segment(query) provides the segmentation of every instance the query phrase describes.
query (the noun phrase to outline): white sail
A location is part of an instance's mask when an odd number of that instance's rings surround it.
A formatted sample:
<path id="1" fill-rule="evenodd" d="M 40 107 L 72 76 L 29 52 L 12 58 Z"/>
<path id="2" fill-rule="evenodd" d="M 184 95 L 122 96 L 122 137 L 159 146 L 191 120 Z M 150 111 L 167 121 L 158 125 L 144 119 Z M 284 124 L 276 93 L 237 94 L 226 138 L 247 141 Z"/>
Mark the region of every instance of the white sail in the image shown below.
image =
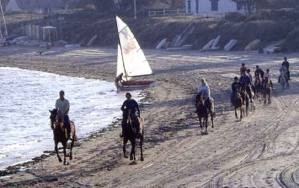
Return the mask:
<path id="1" fill-rule="evenodd" d="M 118 17 L 116 17 L 116 18 L 118 29 L 120 44 L 121 49 L 119 51 L 121 52 L 123 64 L 125 71 L 124 78 L 129 76 L 130 77 L 148 75 L 152 74 L 152 70 L 145 56 L 136 39 L 128 26 Z"/>

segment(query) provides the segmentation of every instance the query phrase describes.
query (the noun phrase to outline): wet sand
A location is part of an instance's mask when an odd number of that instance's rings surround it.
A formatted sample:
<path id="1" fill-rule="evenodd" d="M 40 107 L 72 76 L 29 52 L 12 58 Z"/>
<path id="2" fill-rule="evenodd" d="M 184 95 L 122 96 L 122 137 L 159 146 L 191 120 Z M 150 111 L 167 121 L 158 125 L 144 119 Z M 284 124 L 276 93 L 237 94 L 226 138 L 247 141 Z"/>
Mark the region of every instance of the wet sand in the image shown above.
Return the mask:
<path id="1" fill-rule="evenodd" d="M 58 162 L 56 156 L 51 156 L 26 165 L 25 170 L 0 178 L 0 186 L 67 187 L 211 187 L 278 187 L 283 186 L 294 187 L 298 185 L 298 171 L 296 167 L 298 159 L 298 127 L 299 61 L 299 54 L 289 54 L 292 70 L 292 80 L 290 89 L 284 91 L 276 84 L 271 105 L 257 104 L 257 109 L 249 114 L 242 122 L 237 122 L 229 102 L 230 86 L 233 76 L 238 73 L 241 63 L 245 63 L 252 69 L 257 63 L 263 68 L 272 68 L 274 84 L 277 83 L 278 67 L 284 55 L 259 55 L 254 52 L 234 52 L 230 53 L 218 52 L 201 53 L 197 51 L 165 51 L 145 50 L 146 54 L 156 74 L 151 77 L 157 81 L 153 87 L 145 91 L 147 104 L 142 106 L 142 114 L 145 119 L 145 162 L 138 161 L 133 166 L 129 160 L 122 157 L 122 141 L 119 137 L 120 128 L 114 127 L 80 142 L 80 146 L 74 149 L 74 158 L 67 167 Z M 36 49 L 27 49 L 14 47 L 0 48 L 0 66 L 10 66 L 56 73 L 66 75 L 90 78 L 95 78 L 113 81 L 116 67 L 116 49 L 76 49 L 70 50 L 56 49 L 41 56 L 35 54 Z M 210 85 L 215 102 L 217 116 L 214 129 L 209 127 L 209 135 L 202 135 L 198 123 L 194 107 L 194 96 L 201 77 L 205 77 Z M 139 150 L 137 150 L 137 159 L 139 159 Z"/>

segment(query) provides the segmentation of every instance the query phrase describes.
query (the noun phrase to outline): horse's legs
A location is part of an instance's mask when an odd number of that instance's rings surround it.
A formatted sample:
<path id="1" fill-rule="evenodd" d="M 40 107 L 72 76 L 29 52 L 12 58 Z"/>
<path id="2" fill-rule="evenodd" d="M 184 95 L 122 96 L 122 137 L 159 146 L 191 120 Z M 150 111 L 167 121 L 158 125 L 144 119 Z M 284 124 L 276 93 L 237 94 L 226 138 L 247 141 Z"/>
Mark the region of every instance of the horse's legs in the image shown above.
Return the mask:
<path id="1" fill-rule="evenodd" d="M 201 129 L 202 129 L 202 119 L 198 113 L 199 124 Z"/>
<path id="2" fill-rule="evenodd" d="M 211 115 L 211 120 L 212 128 L 214 128 L 214 112 L 212 112 Z"/>
<path id="3" fill-rule="evenodd" d="M 240 122 L 243 118 L 244 108 L 242 105 L 240 108 Z"/>
<path id="4" fill-rule="evenodd" d="M 126 145 L 128 141 L 128 139 L 124 137 L 123 142 L 123 150 L 124 158 L 128 158 L 128 156 L 126 154 Z"/>
<path id="5" fill-rule="evenodd" d="M 72 158 L 72 151 L 74 144 L 74 136 L 73 134 L 73 139 L 71 140 L 70 153 L 69 159 L 72 160 L 73 156 Z"/>
<path id="6" fill-rule="evenodd" d="M 58 143 L 59 142 L 55 141 L 55 151 L 57 155 L 59 162 L 62 162 L 62 160 L 60 156 L 59 155 L 58 147 Z"/>
<path id="7" fill-rule="evenodd" d="M 205 132 L 207 135 L 208 131 L 208 117 L 207 115 L 204 119 L 205 127 Z"/>
<path id="8" fill-rule="evenodd" d="M 64 165 L 67 165 L 66 160 L 66 150 L 67 144 L 68 143 L 64 142 L 61 144 L 63 145 L 63 149 L 64 159 L 63 161 Z"/>
<path id="9" fill-rule="evenodd" d="M 140 148 L 141 156 L 140 160 L 143 161 L 144 161 L 143 152 L 143 142 L 144 138 L 143 133 L 140 137 L 140 143 L 139 141 Z"/>
<path id="10" fill-rule="evenodd" d="M 235 108 L 235 115 L 236 119 L 238 119 L 237 108 L 236 106 Z"/>
<path id="11" fill-rule="evenodd" d="M 131 145 L 131 151 L 130 156 L 130 160 L 136 160 L 135 155 L 135 146 L 136 142 L 135 138 L 131 138 L 133 139 L 130 139 Z"/>

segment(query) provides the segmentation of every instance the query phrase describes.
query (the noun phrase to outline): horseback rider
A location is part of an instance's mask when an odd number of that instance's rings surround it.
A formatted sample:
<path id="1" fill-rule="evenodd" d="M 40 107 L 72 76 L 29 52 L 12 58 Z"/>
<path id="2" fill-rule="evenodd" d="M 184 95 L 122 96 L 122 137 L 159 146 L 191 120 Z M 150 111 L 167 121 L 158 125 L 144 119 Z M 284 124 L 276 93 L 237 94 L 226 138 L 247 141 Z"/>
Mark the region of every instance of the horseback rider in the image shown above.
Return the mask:
<path id="1" fill-rule="evenodd" d="M 234 101 L 233 103 L 235 95 L 240 91 L 241 85 L 239 81 L 239 78 L 238 77 L 234 77 L 234 81 L 231 86 L 232 90 L 231 97 L 231 103 L 234 104 Z"/>
<path id="2" fill-rule="evenodd" d="M 287 85 L 288 88 L 289 86 L 288 71 L 286 66 L 282 65 L 280 69 L 279 70 L 280 74 L 279 79 L 279 83 L 281 83 L 282 79 L 283 76 L 284 78 L 284 79 Z"/>
<path id="3" fill-rule="evenodd" d="M 267 69 L 265 74 L 264 77 L 263 83 L 265 87 L 266 85 L 267 87 L 268 83 L 271 88 L 273 86 L 271 78 L 270 71 L 271 70 Z"/>
<path id="4" fill-rule="evenodd" d="M 251 74 L 251 70 L 249 69 L 246 70 L 246 71 L 248 78 L 249 76 L 250 81 L 250 85 L 253 85 L 253 78 Z"/>
<path id="5" fill-rule="evenodd" d="M 245 65 L 245 63 L 242 63 L 240 70 L 240 75 L 241 75 L 247 71 L 247 69 Z"/>
<path id="6" fill-rule="evenodd" d="M 126 99 L 123 104 L 121 108 L 121 109 L 123 113 L 122 128 L 122 132 L 120 136 L 121 137 L 123 137 L 125 128 L 127 125 L 129 118 L 134 122 L 136 122 L 140 121 L 138 119 L 139 116 L 140 118 L 140 111 L 138 103 L 133 99 L 132 100 L 132 96 L 130 93 L 126 93 Z M 136 131 L 138 134 L 142 134 L 140 132 L 140 127 L 139 122 L 138 125 L 137 127 L 136 125 Z M 130 113 L 129 112 L 130 110 Z M 130 114 L 130 117 L 129 116 Z"/>
<path id="7" fill-rule="evenodd" d="M 255 76 L 255 80 L 261 80 L 259 81 L 263 80 L 264 75 L 264 71 L 257 65 L 256 64 Z"/>
<path id="8" fill-rule="evenodd" d="M 286 56 L 285 58 L 284 56 L 284 61 L 282 62 L 282 66 L 285 66 L 287 70 L 287 79 L 290 80 L 290 74 L 289 67 L 289 63 Z"/>
<path id="9" fill-rule="evenodd" d="M 67 130 L 69 136 L 70 130 L 70 122 L 68 114 L 70 108 L 70 104 L 68 100 L 64 98 L 65 93 L 64 92 L 62 89 L 59 93 L 59 99 L 56 100 L 55 109 L 57 110 L 57 114 L 58 122 L 62 122 L 63 120 L 64 126 Z"/>
<path id="10" fill-rule="evenodd" d="M 247 88 L 250 84 L 250 78 L 244 71 L 241 75 L 240 80 L 241 81 L 239 81 L 242 88 Z"/>

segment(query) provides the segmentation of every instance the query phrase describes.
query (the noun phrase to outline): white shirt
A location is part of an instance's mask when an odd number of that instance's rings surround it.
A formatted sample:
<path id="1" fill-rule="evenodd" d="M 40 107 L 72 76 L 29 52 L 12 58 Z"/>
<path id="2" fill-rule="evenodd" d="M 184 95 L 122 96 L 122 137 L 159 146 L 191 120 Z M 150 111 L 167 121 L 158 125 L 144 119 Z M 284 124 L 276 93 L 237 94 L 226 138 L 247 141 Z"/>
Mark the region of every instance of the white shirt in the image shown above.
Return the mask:
<path id="1" fill-rule="evenodd" d="M 203 85 L 198 88 L 198 93 L 202 93 L 202 94 L 205 99 L 210 98 L 210 89 L 208 85 Z"/>
<path id="2" fill-rule="evenodd" d="M 60 113 L 64 115 L 67 115 L 68 113 L 68 111 L 70 107 L 69 101 L 67 99 L 61 100 L 60 98 L 56 100 L 55 108 L 59 111 L 57 112 Z"/>

